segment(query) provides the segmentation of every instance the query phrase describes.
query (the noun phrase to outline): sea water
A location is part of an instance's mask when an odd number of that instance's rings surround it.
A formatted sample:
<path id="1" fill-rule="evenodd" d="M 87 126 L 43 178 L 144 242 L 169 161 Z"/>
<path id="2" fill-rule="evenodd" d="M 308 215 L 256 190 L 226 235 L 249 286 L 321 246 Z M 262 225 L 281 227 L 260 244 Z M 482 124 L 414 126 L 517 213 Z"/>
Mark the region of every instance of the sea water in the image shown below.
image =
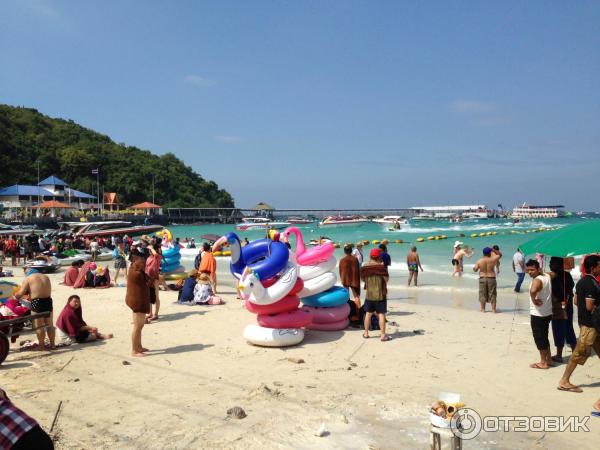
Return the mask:
<path id="1" fill-rule="evenodd" d="M 472 269 L 474 264 L 482 255 L 482 249 L 487 246 L 498 245 L 503 255 L 497 284 L 500 289 L 514 287 L 516 277 L 512 269 L 512 258 L 518 246 L 536 237 L 541 233 L 553 233 L 552 229 L 557 229 L 586 219 L 578 217 L 552 219 L 538 219 L 523 221 L 515 224 L 511 219 L 492 219 L 458 223 L 438 221 L 414 221 L 398 230 L 390 230 L 390 224 L 365 223 L 359 226 L 319 227 L 317 222 L 307 225 L 298 226 L 307 246 L 310 240 L 326 237 L 342 246 L 346 243 L 356 243 L 360 241 L 370 241 L 362 248 L 366 261 L 370 249 L 377 245 L 370 244 L 375 240 L 389 239 L 388 249 L 392 262 L 390 269 L 390 286 L 406 285 L 408 276 L 406 256 L 412 245 L 416 245 L 424 271 L 419 273 L 419 285 L 433 288 L 478 289 L 478 275 Z M 250 241 L 265 237 L 265 232 L 261 230 L 245 231 L 236 231 L 234 225 L 208 224 L 195 226 L 170 226 L 172 233 L 182 241 L 186 238 L 195 238 L 198 248 L 202 243 L 201 235 L 211 233 L 220 235 L 235 231 L 242 241 L 245 237 Z M 464 275 L 459 279 L 452 277 L 452 264 L 453 246 L 457 239 L 474 250 L 473 258 L 464 258 Z M 186 268 L 192 267 L 192 256 L 187 256 L 181 261 Z M 481 237 L 471 237 L 472 234 L 493 233 L 497 234 Z M 447 239 L 429 240 L 426 238 L 445 235 Z M 343 257 L 343 251 L 340 247 L 335 254 L 338 259 Z M 417 238 L 424 238 L 425 242 L 417 242 Z M 296 243 L 292 236 L 292 249 Z M 399 239 L 403 243 L 395 243 Z"/>

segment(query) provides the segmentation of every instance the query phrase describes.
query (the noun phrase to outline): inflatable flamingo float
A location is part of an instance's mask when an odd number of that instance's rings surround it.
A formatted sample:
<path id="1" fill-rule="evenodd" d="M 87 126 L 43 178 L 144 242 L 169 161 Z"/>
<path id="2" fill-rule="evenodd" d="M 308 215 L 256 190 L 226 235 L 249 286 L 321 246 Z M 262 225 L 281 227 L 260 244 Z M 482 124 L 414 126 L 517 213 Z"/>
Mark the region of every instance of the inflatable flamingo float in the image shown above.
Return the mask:
<path id="1" fill-rule="evenodd" d="M 315 265 L 321 262 L 326 261 L 333 255 L 335 249 L 333 243 L 329 242 L 321 244 L 312 248 L 307 249 L 305 246 L 302 235 L 299 229 L 295 227 L 289 227 L 281 233 L 280 240 L 287 243 L 291 234 L 295 235 L 296 239 L 296 245 L 295 252 L 297 264 L 301 266 Z"/>

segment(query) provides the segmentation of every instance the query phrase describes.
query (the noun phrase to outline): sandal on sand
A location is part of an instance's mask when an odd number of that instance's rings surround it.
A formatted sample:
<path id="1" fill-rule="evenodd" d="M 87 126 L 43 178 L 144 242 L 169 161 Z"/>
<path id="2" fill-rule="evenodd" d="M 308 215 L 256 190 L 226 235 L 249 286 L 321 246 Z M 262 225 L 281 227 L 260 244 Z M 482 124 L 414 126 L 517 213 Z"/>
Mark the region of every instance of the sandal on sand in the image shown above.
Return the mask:
<path id="1" fill-rule="evenodd" d="M 391 341 L 392 339 L 392 337 L 388 335 L 385 336 L 380 339 L 383 342 Z"/>
<path id="2" fill-rule="evenodd" d="M 367 334 L 363 333 L 362 336 L 364 339 L 367 339 L 371 337 Z"/>
<path id="3" fill-rule="evenodd" d="M 575 386 L 569 387 L 558 386 L 557 389 L 561 391 L 577 393 L 581 393 L 584 391 L 579 387 Z"/>
<path id="4" fill-rule="evenodd" d="M 529 367 L 531 368 L 545 370 L 549 369 L 549 367 L 544 367 L 539 365 L 539 363 L 531 363 Z"/>

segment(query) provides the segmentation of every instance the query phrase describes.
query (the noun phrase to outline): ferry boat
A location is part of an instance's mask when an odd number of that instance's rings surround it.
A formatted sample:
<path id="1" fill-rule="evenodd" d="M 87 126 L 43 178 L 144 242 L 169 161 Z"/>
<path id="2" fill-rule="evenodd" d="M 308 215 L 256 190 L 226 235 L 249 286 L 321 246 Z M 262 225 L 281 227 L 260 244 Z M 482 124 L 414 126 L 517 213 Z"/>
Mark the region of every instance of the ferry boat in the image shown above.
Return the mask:
<path id="1" fill-rule="evenodd" d="M 513 208 L 511 216 L 514 219 L 526 219 L 549 218 L 556 218 L 560 216 L 559 210 L 565 207 L 562 205 L 547 206 L 543 206 L 527 205 L 525 202 L 523 205 Z"/>
<path id="2" fill-rule="evenodd" d="M 381 218 L 376 218 L 372 220 L 372 222 L 385 225 L 392 225 L 396 223 L 403 224 L 405 225 L 408 224 L 408 220 L 401 216 L 393 215 L 389 215 L 391 216 L 385 216 Z"/>
<path id="3" fill-rule="evenodd" d="M 242 219 L 242 223 L 236 224 L 236 229 L 242 231 L 256 230 L 273 229 L 282 229 L 292 224 L 289 222 L 276 222 L 264 217 L 248 217 Z"/>
<path id="4" fill-rule="evenodd" d="M 163 225 L 131 225 L 131 222 L 123 221 L 98 221 L 96 222 L 58 222 L 61 228 L 58 234 L 67 232 L 77 236 L 89 237 L 100 236 L 104 237 L 113 236 L 122 236 L 126 235 L 132 237 L 150 234 L 163 229 Z"/>
<path id="5" fill-rule="evenodd" d="M 365 223 L 369 222 L 369 220 L 365 218 L 358 216 L 327 216 L 323 221 L 319 222 L 319 227 L 326 227 L 349 226 L 359 226 Z"/>

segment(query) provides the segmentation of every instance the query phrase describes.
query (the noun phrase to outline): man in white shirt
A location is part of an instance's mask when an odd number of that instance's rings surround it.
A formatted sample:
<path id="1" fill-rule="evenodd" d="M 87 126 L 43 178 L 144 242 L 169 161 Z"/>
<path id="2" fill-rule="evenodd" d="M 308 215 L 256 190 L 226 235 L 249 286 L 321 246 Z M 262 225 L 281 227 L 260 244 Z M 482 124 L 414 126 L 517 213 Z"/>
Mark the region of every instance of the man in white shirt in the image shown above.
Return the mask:
<path id="1" fill-rule="evenodd" d="M 512 261 L 513 272 L 515 272 L 517 276 L 517 282 L 514 289 L 514 292 L 519 293 L 520 289 L 525 277 L 525 264 L 524 257 L 522 253 L 518 247 L 517 250 L 513 256 L 513 263 Z"/>

